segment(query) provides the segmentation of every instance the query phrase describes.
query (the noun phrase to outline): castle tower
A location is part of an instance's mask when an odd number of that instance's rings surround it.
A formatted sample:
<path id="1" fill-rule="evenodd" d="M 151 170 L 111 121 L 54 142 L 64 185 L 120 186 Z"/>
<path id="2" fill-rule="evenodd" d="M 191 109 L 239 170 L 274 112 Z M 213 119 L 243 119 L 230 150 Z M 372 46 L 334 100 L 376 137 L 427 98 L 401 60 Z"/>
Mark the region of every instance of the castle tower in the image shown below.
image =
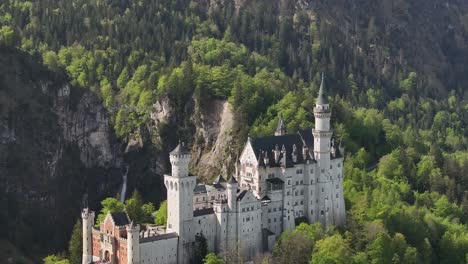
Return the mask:
<path id="1" fill-rule="evenodd" d="M 318 220 L 325 226 L 333 224 L 333 205 L 331 202 L 332 196 L 331 198 L 332 184 L 330 171 L 331 149 L 331 138 L 333 133 L 330 127 L 330 122 L 331 112 L 328 100 L 328 92 L 325 87 L 323 73 L 322 75 L 322 80 L 315 108 L 314 107 L 315 125 L 315 129 L 313 129 L 314 143 L 314 155 L 319 167 L 319 175 L 317 183 L 318 212 Z"/>
<path id="2" fill-rule="evenodd" d="M 282 115 L 280 115 L 279 118 L 276 131 L 275 132 L 275 136 L 281 136 L 286 134 L 286 130 L 283 118 L 282 119 Z"/>
<path id="3" fill-rule="evenodd" d="M 194 242 L 193 228 L 191 228 L 193 224 L 193 190 L 196 184 L 196 176 L 189 176 L 188 171 L 191 156 L 184 143 L 180 143 L 170 154 L 170 160 L 172 167 L 172 175 L 164 175 L 164 182 L 167 189 L 168 212 L 167 221 L 167 233 L 175 232 L 179 235 L 178 256 L 178 263 L 187 263 L 191 257 L 189 254 L 191 247 L 191 242 Z"/>
<path id="4" fill-rule="evenodd" d="M 314 109 L 315 123 L 315 129 L 313 129 L 314 143 L 314 154 L 315 158 L 319 164 L 320 170 L 328 170 L 330 162 L 331 138 L 333 133 L 330 127 L 330 122 L 331 112 L 328 100 L 328 93 L 325 87 L 323 73 L 322 75 L 322 80 L 317 100 L 316 105 Z"/>
<path id="5" fill-rule="evenodd" d="M 82 212 L 82 217 L 83 239 L 83 248 L 82 263 L 84 264 L 88 264 L 92 262 L 92 250 L 93 246 L 92 233 L 92 227 L 94 223 L 94 221 L 95 213 L 87 208 L 84 208 Z"/>
<path id="6" fill-rule="evenodd" d="M 238 214 L 237 205 L 237 197 L 238 183 L 234 176 L 231 177 L 227 183 L 226 187 L 227 187 L 228 210 L 229 210 L 228 216 L 227 229 L 227 248 L 228 252 L 237 252 L 238 241 L 237 240 L 238 235 L 237 220 L 237 212 Z"/>
<path id="7" fill-rule="evenodd" d="M 126 226 L 127 236 L 127 263 L 130 264 L 139 264 L 140 262 L 139 250 L 140 252 L 139 245 L 140 245 L 139 240 L 139 233 L 140 229 L 139 225 L 134 225 L 132 220 L 132 222 L 128 225 Z"/>

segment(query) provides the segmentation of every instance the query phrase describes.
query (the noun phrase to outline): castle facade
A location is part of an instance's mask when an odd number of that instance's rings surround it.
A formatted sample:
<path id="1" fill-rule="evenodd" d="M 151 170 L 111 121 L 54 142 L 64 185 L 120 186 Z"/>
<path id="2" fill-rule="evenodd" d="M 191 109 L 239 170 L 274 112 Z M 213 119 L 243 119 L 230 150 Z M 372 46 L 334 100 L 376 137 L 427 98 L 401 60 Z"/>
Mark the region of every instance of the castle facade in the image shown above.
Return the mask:
<path id="1" fill-rule="evenodd" d="M 236 173 L 227 180 L 220 175 L 212 184 L 196 184 L 196 176 L 189 175 L 190 153 L 181 142 L 170 154 L 171 174 L 164 176 L 164 183 L 167 189 L 168 213 L 166 227 L 147 227 L 143 231 L 129 220 L 126 213 L 109 213 L 98 229 L 94 228 L 94 213 L 86 208 L 82 211 L 83 225 L 83 264 L 96 263 L 145 264 L 166 263 L 191 264 L 200 237 L 206 239 L 208 251 L 220 254 L 227 258 L 234 255 L 245 261 L 253 259 L 257 254 L 267 251 L 271 251 L 276 240 L 282 232 L 294 229 L 297 222 L 304 221 L 311 223 L 319 222 L 326 226 L 334 225 L 339 226 L 345 223 L 345 206 L 343 194 L 343 157 L 344 149 L 337 145 L 332 138 L 333 133 L 330 127 L 331 111 L 322 79 L 319 95 L 314 109 L 315 129 L 302 130 L 294 134 L 287 134 L 281 116 L 274 136 L 261 138 L 249 138 L 236 165 Z"/>

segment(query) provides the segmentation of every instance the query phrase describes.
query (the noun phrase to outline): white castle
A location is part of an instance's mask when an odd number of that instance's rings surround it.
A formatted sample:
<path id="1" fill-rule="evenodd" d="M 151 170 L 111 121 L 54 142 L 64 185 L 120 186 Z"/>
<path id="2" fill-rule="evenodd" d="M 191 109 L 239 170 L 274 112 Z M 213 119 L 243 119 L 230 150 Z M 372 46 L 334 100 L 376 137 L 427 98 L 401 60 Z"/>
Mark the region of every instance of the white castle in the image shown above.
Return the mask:
<path id="1" fill-rule="evenodd" d="M 296 222 L 303 221 L 311 223 L 319 222 L 326 226 L 334 225 L 339 226 L 345 223 L 345 206 L 343 194 L 343 148 L 335 145 L 330 127 L 331 112 L 322 76 L 322 82 L 314 111 L 315 121 L 315 129 L 300 131 L 295 134 L 287 134 L 281 116 L 274 136 L 261 138 L 249 138 L 236 165 L 236 173 L 227 181 L 220 175 L 212 185 L 196 184 L 196 176 L 189 175 L 190 153 L 181 142 L 169 155 L 173 173 L 164 176 L 164 183 L 167 189 L 168 213 L 166 227 L 148 227 L 142 232 L 139 226 L 130 222 L 126 213 L 109 213 L 98 229 L 93 228 L 95 213 L 86 208 L 82 211 L 83 225 L 83 263 L 108 263 L 135 264 L 176 263 L 183 264 L 192 263 L 198 236 L 206 239 L 208 251 L 217 253 L 222 256 L 235 255 L 246 261 L 252 260 L 257 254 L 272 250 L 274 243 L 281 233 L 295 228 Z"/>

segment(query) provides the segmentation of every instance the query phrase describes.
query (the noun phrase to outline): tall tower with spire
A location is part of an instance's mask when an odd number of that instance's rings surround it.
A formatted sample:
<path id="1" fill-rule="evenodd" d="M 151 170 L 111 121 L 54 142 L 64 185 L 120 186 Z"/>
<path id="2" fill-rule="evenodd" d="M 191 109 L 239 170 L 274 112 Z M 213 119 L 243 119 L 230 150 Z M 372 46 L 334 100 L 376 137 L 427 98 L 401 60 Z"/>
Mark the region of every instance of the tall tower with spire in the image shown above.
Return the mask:
<path id="1" fill-rule="evenodd" d="M 330 128 L 331 111 L 328 100 L 328 92 L 324 83 L 324 77 L 322 73 L 322 79 L 315 108 L 314 107 L 315 125 L 315 129 L 313 129 L 314 145 L 314 153 L 315 159 L 318 163 L 319 175 L 317 183 L 318 191 L 318 201 L 319 221 L 326 226 L 327 226 L 333 223 L 333 216 L 332 189 L 332 178 L 330 174 L 331 148 L 331 139 L 333 132 Z"/>
<path id="2" fill-rule="evenodd" d="M 315 129 L 313 129 L 314 143 L 314 154 L 315 158 L 318 162 L 320 167 L 321 168 L 326 170 L 329 166 L 330 161 L 331 143 L 331 138 L 333 133 L 330 127 L 331 110 L 329 105 L 328 98 L 328 92 L 325 86 L 324 81 L 324 76 L 322 73 L 322 79 L 318 96 L 314 109 L 315 125 Z"/>

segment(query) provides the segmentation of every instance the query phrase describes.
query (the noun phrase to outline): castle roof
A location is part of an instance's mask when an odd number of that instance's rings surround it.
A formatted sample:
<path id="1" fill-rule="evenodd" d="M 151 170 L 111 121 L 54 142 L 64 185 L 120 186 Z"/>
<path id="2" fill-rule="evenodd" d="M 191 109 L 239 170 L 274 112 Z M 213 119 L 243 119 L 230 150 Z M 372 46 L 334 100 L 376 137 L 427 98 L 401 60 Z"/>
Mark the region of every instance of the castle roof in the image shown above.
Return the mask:
<path id="1" fill-rule="evenodd" d="M 224 183 L 227 181 L 221 176 L 223 175 L 220 175 L 215 179 L 214 184 L 219 183 Z"/>
<path id="2" fill-rule="evenodd" d="M 322 72 L 322 78 L 320 87 L 316 103 L 321 105 L 328 104 L 328 92 L 324 84 L 324 75 Z"/>
<path id="3" fill-rule="evenodd" d="M 256 157 L 259 157 L 259 165 L 264 166 L 277 167 L 281 165 L 281 161 L 285 162 L 286 167 L 291 167 L 295 164 L 305 163 L 305 161 L 314 159 L 312 154 L 311 156 L 311 151 L 313 151 L 313 138 L 312 129 L 300 130 L 295 134 L 290 134 L 278 136 L 273 136 L 258 138 L 252 138 L 250 142 Z M 277 163 L 275 160 L 273 150 L 278 149 L 280 152 L 283 148 L 286 150 L 286 155 L 281 152 Z M 302 154 L 304 144 L 308 149 L 305 160 Z M 293 163 L 293 149 L 295 145 L 297 159 Z M 265 164 L 266 161 L 269 164 Z"/>
<path id="4" fill-rule="evenodd" d="M 237 199 L 237 201 L 241 201 L 247 193 L 247 190 L 243 190 L 238 194 Z"/>
<path id="5" fill-rule="evenodd" d="M 128 225 L 130 222 L 128 217 L 126 213 L 124 212 L 112 212 L 110 214 L 113 220 L 115 225 L 117 226 L 121 226 Z"/>
<path id="6" fill-rule="evenodd" d="M 179 142 L 179 143 L 175 149 L 170 152 L 170 155 L 176 155 L 174 156 L 185 155 L 190 154 L 190 153 L 186 148 L 184 143 L 183 142 Z"/>
<path id="7" fill-rule="evenodd" d="M 193 191 L 195 193 L 207 193 L 206 185 L 204 184 L 200 184 L 196 185 L 196 186 Z"/>
<path id="8" fill-rule="evenodd" d="M 230 184 L 238 183 L 234 176 L 232 175 L 228 182 Z"/>

